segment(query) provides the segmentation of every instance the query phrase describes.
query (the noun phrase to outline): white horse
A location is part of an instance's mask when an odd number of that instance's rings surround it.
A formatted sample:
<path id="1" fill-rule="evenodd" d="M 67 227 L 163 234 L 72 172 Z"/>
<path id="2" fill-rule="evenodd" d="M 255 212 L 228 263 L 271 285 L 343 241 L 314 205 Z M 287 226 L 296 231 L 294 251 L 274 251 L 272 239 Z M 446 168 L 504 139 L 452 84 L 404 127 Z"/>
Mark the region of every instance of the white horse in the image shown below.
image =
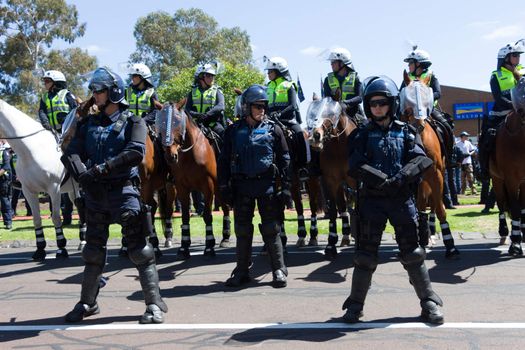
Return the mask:
<path id="1" fill-rule="evenodd" d="M 35 229 L 37 250 L 32 256 L 35 261 L 43 261 L 46 255 L 45 249 L 46 245 L 40 212 L 38 196 L 40 192 L 46 192 L 50 197 L 52 208 L 52 219 L 55 229 L 57 244 L 56 258 L 68 258 L 66 247 L 67 242 L 62 230 L 62 226 L 60 214 L 61 192 L 68 194 L 73 201 L 79 186 L 70 179 L 62 184 L 66 176 L 66 171 L 60 159 L 62 154 L 52 133 L 44 129 L 41 124 L 9 104 L 0 99 L 0 138 L 7 139 L 18 157 L 17 164 L 17 176 L 21 183 L 23 193 L 31 208 L 33 215 L 33 221 Z"/>

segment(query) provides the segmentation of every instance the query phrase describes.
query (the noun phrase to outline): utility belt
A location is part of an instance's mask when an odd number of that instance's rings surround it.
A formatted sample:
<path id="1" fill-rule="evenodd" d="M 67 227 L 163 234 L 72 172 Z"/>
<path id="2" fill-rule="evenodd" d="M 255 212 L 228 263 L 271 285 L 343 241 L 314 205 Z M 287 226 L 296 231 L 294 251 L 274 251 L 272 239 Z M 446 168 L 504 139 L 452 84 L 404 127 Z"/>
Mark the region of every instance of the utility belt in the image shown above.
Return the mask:
<path id="1" fill-rule="evenodd" d="M 135 181 L 128 179 L 124 179 L 120 180 L 115 180 L 111 182 L 94 182 L 95 186 L 100 187 L 107 191 L 111 191 L 116 189 L 120 189 L 127 186 L 133 186 L 137 185 L 136 181 Z"/>
<path id="2" fill-rule="evenodd" d="M 233 180 L 256 180 L 267 179 L 271 179 L 275 178 L 275 173 L 274 168 L 272 165 L 266 172 L 259 174 L 255 175 L 237 174 L 233 174 L 232 177 Z"/>

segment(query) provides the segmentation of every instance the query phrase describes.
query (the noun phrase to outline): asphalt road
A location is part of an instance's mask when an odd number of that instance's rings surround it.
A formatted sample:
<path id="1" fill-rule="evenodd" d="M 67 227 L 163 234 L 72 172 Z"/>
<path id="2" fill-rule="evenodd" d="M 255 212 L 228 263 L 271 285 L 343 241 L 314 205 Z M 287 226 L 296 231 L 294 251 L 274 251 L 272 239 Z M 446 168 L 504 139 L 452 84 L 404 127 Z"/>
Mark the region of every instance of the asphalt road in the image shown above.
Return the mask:
<path id="1" fill-rule="evenodd" d="M 198 349 L 253 346 L 274 349 L 360 348 L 365 349 L 516 349 L 524 347 L 525 318 L 524 285 L 525 267 L 523 258 L 510 258 L 506 253 L 507 246 L 498 246 L 498 236 L 473 234 L 455 235 L 461 254 L 459 261 L 446 261 L 441 241 L 426 257 L 434 288 L 444 301 L 445 324 L 436 328 L 423 323 L 419 318 L 419 302 L 402 266 L 397 260 L 395 242 L 390 235 L 385 235 L 380 254 L 380 261 L 365 306 L 363 322 L 353 325 L 341 323 L 341 305 L 349 294 L 352 271 L 353 248 L 344 248 L 335 262 L 324 261 L 322 247 L 297 249 L 293 245 L 295 238 L 291 236 L 287 258 L 289 284 L 285 289 L 273 289 L 270 283 L 272 278 L 267 257 L 258 255 L 261 244 L 260 237 L 255 243 L 252 276 L 255 280 L 241 289 L 226 288 L 223 283 L 229 276 L 235 264 L 234 248 L 218 249 L 216 257 L 210 260 L 202 257 L 203 244 L 193 245 L 194 254 L 188 261 L 174 261 L 176 248 L 166 249 L 158 265 L 162 295 L 170 308 L 163 325 L 138 325 L 138 319 L 145 309 L 135 268 L 128 260 L 117 257 L 118 245 L 116 241 L 111 244 L 105 275 L 109 277 L 109 284 L 100 291 L 99 302 L 102 312 L 77 325 L 64 324 L 63 317 L 79 299 L 83 265 L 79 252 L 72 249 L 70 258 L 64 262 L 53 259 L 53 248 L 48 248 L 48 259 L 43 263 L 35 263 L 30 258 L 34 247 L 0 247 L 0 349 Z"/>

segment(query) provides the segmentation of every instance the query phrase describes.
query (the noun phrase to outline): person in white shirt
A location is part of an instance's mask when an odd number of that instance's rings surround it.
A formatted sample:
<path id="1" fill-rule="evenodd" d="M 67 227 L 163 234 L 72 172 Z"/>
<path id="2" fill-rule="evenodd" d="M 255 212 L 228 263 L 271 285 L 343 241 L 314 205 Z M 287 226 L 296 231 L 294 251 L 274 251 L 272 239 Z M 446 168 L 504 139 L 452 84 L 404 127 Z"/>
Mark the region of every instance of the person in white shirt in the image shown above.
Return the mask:
<path id="1" fill-rule="evenodd" d="M 474 186 L 474 181 L 472 159 L 472 154 L 476 153 L 476 148 L 468 139 L 469 135 L 466 131 L 462 131 L 460 135 L 460 140 L 456 144 L 462 152 L 464 156 L 461 166 L 461 194 L 465 194 L 466 186 L 470 187 L 472 195 L 477 194 L 476 190 Z"/>

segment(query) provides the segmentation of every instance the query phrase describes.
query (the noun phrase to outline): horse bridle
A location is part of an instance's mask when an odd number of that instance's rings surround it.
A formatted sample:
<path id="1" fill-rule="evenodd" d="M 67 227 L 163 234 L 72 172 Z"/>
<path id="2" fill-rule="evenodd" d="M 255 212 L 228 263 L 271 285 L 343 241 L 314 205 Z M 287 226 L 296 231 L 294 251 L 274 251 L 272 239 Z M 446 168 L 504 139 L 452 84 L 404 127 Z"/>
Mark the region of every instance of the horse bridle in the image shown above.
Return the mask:
<path id="1" fill-rule="evenodd" d="M 329 126 L 326 126 L 324 122 L 323 121 L 322 127 L 324 131 L 323 139 L 321 140 L 324 144 L 324 142 L 334 138 L 339 138 L 346 130 L 347 129 L 350 122 L 346 116 L 342 118 L 346 118 L 345 125 L 342 131 L 334 135 L 332 131 L 337 130 L 337 123 L 335 126 L 331 119 L 324 119 L 329 121 Z M 340 118 L 339 117 L 338 121 L 342 119 Z"/>

